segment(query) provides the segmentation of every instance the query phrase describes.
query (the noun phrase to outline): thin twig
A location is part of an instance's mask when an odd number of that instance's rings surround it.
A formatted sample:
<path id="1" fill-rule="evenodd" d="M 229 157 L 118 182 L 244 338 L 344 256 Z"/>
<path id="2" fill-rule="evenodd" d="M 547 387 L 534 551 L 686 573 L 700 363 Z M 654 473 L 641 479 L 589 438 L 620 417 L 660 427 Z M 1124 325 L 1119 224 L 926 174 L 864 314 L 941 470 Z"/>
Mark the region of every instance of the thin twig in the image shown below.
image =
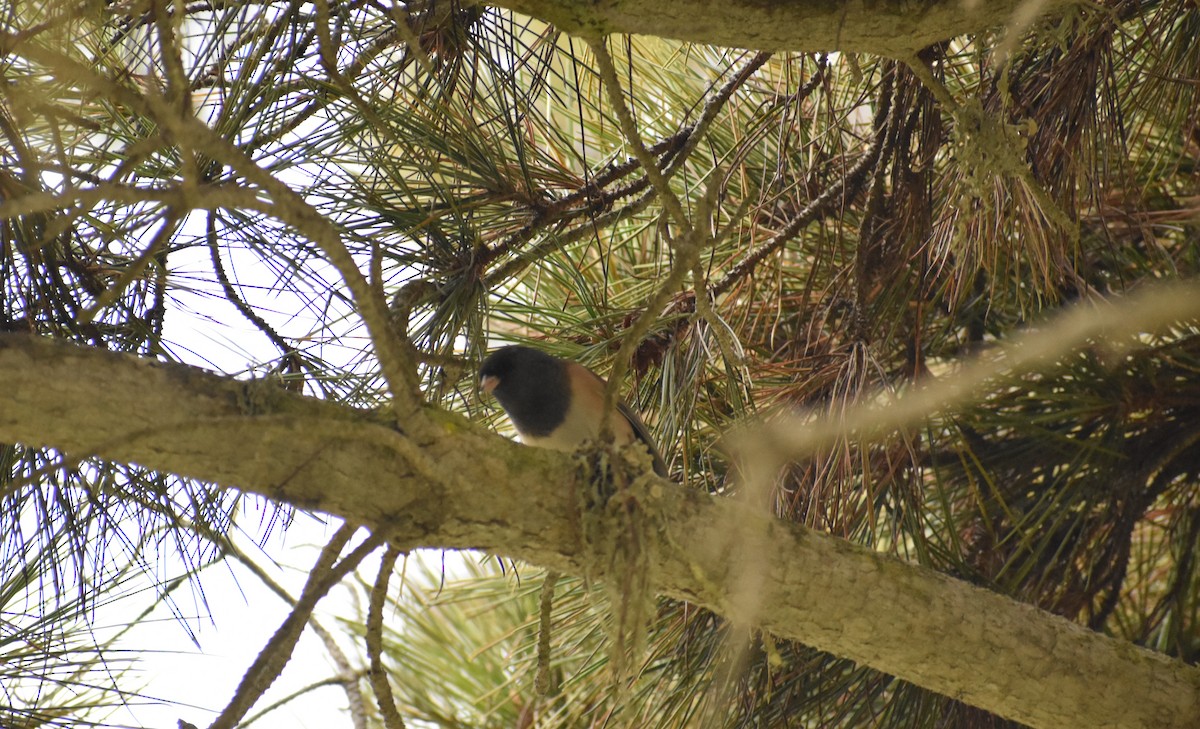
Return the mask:
<path id="1" fill-rule="evenodd" d="M 618 200 L 643 191 L 650 183 L 648 175 L 605 193 L 605 187 L 627 176 L 643 166 L 637 157 L 608 165 L 575 191 L 555 201 L 531 222 L 482 254 L 481 263 L 486 265 L 553 225 L 566 223 L 598 209 L 606 210 Z M 668 180 L 679 171 L 719 112 L 737 89 L 742 85 L 771 57 L 771 53 L 758 53 L 734 73 L 733 77 L 706 100 L 699 119 L 649 147 L 649 152 L 663 164 L 663 176 Z M 499 282 L 506 280 L 545 255 L 601 228 L 623 220 L 645 209 L 655 197 L 652 193 L 610 214 L 593 218 L 586 223 L 562 234 L 549 233 L 546 242 L 517 259 L 510 261 L 487 277 L 485 283 L 489 288 Z M 570 207 L 584 202 L 581 207 Z"/>
<path id="2" fill-rule="evenodd" d="M 93 305 L 80 313 L 76 320 L 76 326 L 82 326 L 91 323 L 100 312 L 117 301 L 125 291 L 136 279 L 140 278 L 153 259 L 166 248 L 167 244 L 179 225 L 182 216 L 172 207 L 167 212 L 162 225 L 146 248 L 122 273 L 120 277 L 112 286 L 101 293 Z"/>
<path id="3" fill-rule="evenodd" d="M 706 101 L 698 120 L 686 130 L 687 134 L 683 146 L 664 171 L 665 177 L 669 179 L 680 169 L 698 145 L 700 139 L 711 125 L 720 111 L 736 90 L 742 86 L 748 79 L 770 59 L 773 54 L 768 52 L 759 52 L 733 74 L 729 81 Z"/>
<path id="4" fill-rule="evenodd" d="M 253 190 L 227 183 L 201 185 L 193 194 L 185 196 L 179 187 L 161 189 L 143 188 L 115 182 L 105 182 L 89 188 L 70 188 L 59 192 L 37 191 L 0 202 L 0 220 L 40 213 L 57 212 L 71 207 L 88 209 L 104 202 L 131 204 L 155 202 L 180 209 L 214 209 L 219 207 L 238 208 L 269 214 L 272 208 L 270 203 L 258 197 Z"/>
<path id="5" fill-rule="evenodd" d="M 293 353 L 293 347 L 245 302 L 230 280 L 221 259 L 216 227 L 216 216 L 213 210 L 207 215 L 206 236 L 214 272 L 226 298 L 239 312 L 257 328 L 280 350 L 281 355 L 287 356 Z"/>
<path id="6" fill-rule="evenodd" d="M 925 61 L 916 56 L 911 56 L 902 60 L 921 83 L 945 109 L 948 113 L 955 114 L 960 107 L 943 83 L 937 79 Z"/>
<path id="7" fill-rule="evenodd" d="M 676 256 L 667 276 L 633 325 L 626 332 L 614 361 L 605 395 L 605 409 L 601 434 L 610 435 L 610 418 L 619 398 L 620 382 L 628 368 L 631 356 L 662 309 L 689 273 L 700 248 L 699 235 L 684 210 L 681 201 L 670 188 L 669 182 L 643 143 L 635 121 L 625 101 L 616 70 L 603 39 L 589 39 L 589 44 L 596 58 L 600 77 L 620 122 L 623 135 L 652 182 L 661 203 L 680 228 L 679 235 L 672 241 Z"/>
<path id="8" fill-rule="evenodd" d="M 397 560 L 402 553 L 402 549 L 390 544 L 382 558 L 378 574 L 370 595 L 365 638 L 370 667 L 368 676 L 387 729 L 404 729 L 405 724 L 398 710 L 387 673 L 382 665 L 382 614 L 387 595 L 387 586 Z"/>
<path id="9" fill-rule="evenodd" d="M 623 91 L 613 62 L 604 38 L 591 38 L 588 43 L 595 57 L 600 78 L 618 119 L 625 140 L 654 186 L 664 207 L 680 228 L 682 237 L 689 236 L 691 229 L 691 223 L 679 199 L 670 188 L 668 180 L 644 144 L 634 118 L 625 100 Z"/>
<path id="10" fill-rule="evenodd" d="M 695 311 L 697 316 L 707 323 L 721 350 L 728 367 L 738 369 L 744 376 L 744 353 L 736 335 L 719 315 L 713 306 L 707 283 L 707 278 L 700 255 L 693 255 L 691 259 L 691 270 Z M 710 218 L 712 209 L 715 205 L 722 177 L 715 168 L 707 184 L 705 196 L 700 203 L 698 219 L 705 220 Z M 748 200 L 739 206 L 739 213 L 725 228 L 709 235 L 708 246 L 714 246 L 730 234 L 733 226 L 742 217 L 748 204 Z"/>
<path id="11" fill-rule="evenodd" d="M 405 6 L 399 3 L 391 3 L 385 9 L 381 4 L 373 3 L 377 7 L 387 12 L 391 15 L 397 35 L 407 44 L 408 50 L 422 67 L 427 74 L 432 75 L 436 72 L 432 59 L 422 46 L 420 40 L 412 27 L 412 18 Z"/>
<path id="12" fill-rule="evenodd" d="M 536 694 L 542 698 L 557 693 L 558 687 L 553 681 L 550 665 L 550 648 L 553 596 L 554 590 L 561 576 L 559 572 L 549 569 L 546 574 L 541 588 L 539 616 L 539 631 L 537 647 L 537 666 L 534 684 Z"/>
<path id="13" fill-rule="evenodd" d="M 395 393 L 399 399 L 407 400 L 398 415 L 405 416 L 407 407 L 420 400 L 420 390 L 415 359 L 411 355 L 412 348 L 407 341 L 401 339 L 391 324 L 381 280 L 363 277 L 339 238 L 337 256 L 347 258 L 354 271 L 339 271 L 345 280 L 349 275 L 354 281 L 346 280 L 354 295 L 360 311 L 376 346 L 376 355 L 391 387 L 404 387 L 405 393 Z M 327 0 L 318 0 L 316 24 L 320 60 L 332 83 L 339 88 L 371 124 L 374 129 L 386 137 L 395 135 L 390 128 L 342 75 L 336 65 L 337 53 L 330 31 L 330 8 Z M 380 319 L 373 324 L 367 320 L 380 314 Z M 327 255 L 333 258 L 333 252 L 326 250 Z"/>
<path id="14" fill-rule="evenodd" d="M 507 281 L 518 274 L 525 268 L 554 251 L 585 237 L 594 235 L 596 230 L 610 226 L 642 212 L 652 204 L 657 195 L 654 190 L 649 190 L 635 201 L 621 208 L 592 219 L 562 233 L 549 233 L 538 243 L 522 252 L 520 256 L 509 261 L 489 274 L 484 280 L 484 286 L 490 289 Z"/>
<path id="15" fill-rule="evenodd" d="M 628 369 L 632 355 L 671 298 L 682 285 L 698 258 L 699 246 L 695 244 L 682 244 L 677 246 L 678 254 L 667 275 L 633 324 L 628 328 L 623 336 L 621 345 L 615 357 L 605 394 L 605 411 L 601 434 L 608 433 L 610 415 L 615 410 L 619 395 L 620 383 Z"/>
<path id="16" fill-rule="evenodd" d="M 25 57 L 70 78 L 83 87 L 99 92 L 115 103 L 125 103 L 137 112 L 154 119 L 175 138 L 194 134 L 193 143 L 271 196 L 272 203 L 265 206 L 267 212 L 293 227 L 320 247 L 350 290 L 372 342 L 381 370 L 393 397 L 392 405 L 399 420 L 404 420 L 420 407 L 420 384 L 415 367 L 404 366 L 408 359 L 391 327 L 385 297 L 367 282 L 336 228 L 294 190 L 258 165 L 244 151 L 193 116 L 181 118 L 158 97 L 141 94 L 111 81 L 91 68 L 39 43 L 24 40 L 13 34 L 0 30 L 0 53 L 8 53 L 19 47 Z M 186 208 L 195 206 L 191 196 L 175 190 L 173 196 L 183 196 Z"/>
<path id="17" fill-rule="evenodd" d="M 306 685 L 271 703 L 249 716 L 238 724 L 238 729 L 244 729 L 266 716 L 293 701 L 313 691 L 332 686 L 344 686 L 349 682 L 355 681 L 358 677 L 349 677 L 333 676 Z M 360 726 L 365 727 L 365 723 L 360 725 L 356 717 L 355 724 L 356 728 Z M 356 716 L 352 710 L 352 717 Z"/>

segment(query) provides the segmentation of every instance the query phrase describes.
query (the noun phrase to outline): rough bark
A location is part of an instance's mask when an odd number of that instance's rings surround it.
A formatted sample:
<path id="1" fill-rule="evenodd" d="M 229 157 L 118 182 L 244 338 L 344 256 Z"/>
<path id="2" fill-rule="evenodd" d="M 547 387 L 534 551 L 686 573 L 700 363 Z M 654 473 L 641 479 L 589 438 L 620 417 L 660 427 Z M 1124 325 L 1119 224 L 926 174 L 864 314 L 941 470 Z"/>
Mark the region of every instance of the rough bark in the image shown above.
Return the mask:
<path id="1" fill-rule="evenodd" d="M 52 447 L 74 458 L 93 455 L 233 487 L 392 532 L 407 545 L 483 549 L 562 571 L 603 578 L 611 563 L 586 545 L 581 526 L 586 519 L 577 470 L 568 456 L 514 445 L 454 415 L 428 408 L 413 416 L 422 422 L 390 424 L 377 415 L 293 395 L 266 383 L 245 383 L 177 365 L 167 365 L 27 336 L 0 334 L 0 441 Z M 1007 598 L 753 511 L 740 502 L 705 495 L 655 480 L 638 492 L 641 510 L 655 527 L 648 540 L 656 564 L 650 579 L 657 590 L 875 668 L 1034 727 L 1194 727 L 1200 712 L 1200 670 L 1106 637 Z M 403 433 L 422 433 L 419 442 Z"/>
<path id="2" fill-rule="evenodd" d="M 576 0 L 487 0 L 486 4 L 499 6 L 550 22 L 564 32 L 591 37 L 614 33 L 645 34 L 693 42 L 771 51 L 851 51 L 905 58 L 932 44 L 965 34 L 1008 25 L 1024 26 L 1032 13 L 1049 13 L 1071 4 L 1064 0 L 998 0 L 994 2 L 982 0 L 884 0 L 876 3 L 860 0 L 608 0 L 585 2 Z"/>

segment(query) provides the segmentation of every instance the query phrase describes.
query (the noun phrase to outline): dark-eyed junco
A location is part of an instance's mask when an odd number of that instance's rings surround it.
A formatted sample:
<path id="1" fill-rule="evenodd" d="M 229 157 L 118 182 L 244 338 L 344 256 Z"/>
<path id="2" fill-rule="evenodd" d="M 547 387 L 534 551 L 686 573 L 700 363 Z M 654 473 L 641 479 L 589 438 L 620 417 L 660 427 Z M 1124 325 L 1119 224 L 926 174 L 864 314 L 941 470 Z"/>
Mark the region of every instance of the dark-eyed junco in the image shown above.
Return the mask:
<path id="1" fill-rule="evenodd" d="M 586 367 L 525 346 L 514 345 L 495 350 L 484 360 L 480 372 L 482 390 L 493 394 L 505 410 L 525 444 L 572 452 L 585 441 L 596 439 L 600 431 L 606 382 Z M 616 444 L 623 446 L 638 441 L 643 442 L 653 458 L 655 473 L 667 478 L 666 467 L 647 429 L 638 416 L 622 401 L 612 422 Z"/>

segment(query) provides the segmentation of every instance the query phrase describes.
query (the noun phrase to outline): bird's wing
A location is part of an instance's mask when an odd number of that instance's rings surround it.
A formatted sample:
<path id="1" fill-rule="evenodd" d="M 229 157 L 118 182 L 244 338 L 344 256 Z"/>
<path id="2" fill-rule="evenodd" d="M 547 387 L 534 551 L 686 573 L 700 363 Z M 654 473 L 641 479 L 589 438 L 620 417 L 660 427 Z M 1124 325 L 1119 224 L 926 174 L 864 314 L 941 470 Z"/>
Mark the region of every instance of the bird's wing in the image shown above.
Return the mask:
<path id="1" fill-rule="evenodd" d="M 638 415 L 627 405 L 622 400 L 618 405 L 618 410 L 631 427 L 635 436 L 646 445 L 647 449 L 652 457 L 654 470 L 656 474 L 664 478 L 668 477 L 667 469 L 654 441 L 647 428 Z"/>
<path id="2" fill-rule="evenodd" d="M 644 443 L 652 458 L 655 473 L 664 478 L 668 478 L 668 471 L 652 437 L 647 428 L 638 415 L 624 401 L 618 401 L 617 409 L 628 429 L 621 428 L 621 420 L 613 423 L 619 445 L 627 444 L 635 439 Z M 598 420 L 602 412 L 604 392 L 607 386 L 606 381 L 590 369 L 574 362 L 568 362 L 570 376 L 576 380 L 577 387 L 576 391 L 581 401 L 575 404 L 579 407 L 585 407 L 593 412 Z"/>

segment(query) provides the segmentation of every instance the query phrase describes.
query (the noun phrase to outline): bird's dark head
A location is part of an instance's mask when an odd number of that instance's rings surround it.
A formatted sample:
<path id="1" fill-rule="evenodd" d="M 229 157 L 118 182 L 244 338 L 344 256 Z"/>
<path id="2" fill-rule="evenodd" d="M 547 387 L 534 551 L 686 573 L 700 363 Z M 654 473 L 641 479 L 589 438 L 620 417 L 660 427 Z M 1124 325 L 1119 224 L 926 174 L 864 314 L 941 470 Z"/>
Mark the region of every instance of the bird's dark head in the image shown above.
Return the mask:
<path id="1" fill-rule="evenodd" d="M 542 435 L 561 423 L 570 400 L 566 369 L 563 361 L 536 349 L 519 345 L 512 345 L 493 351 L 484 361 L 480 370 L 480 385 L 482 390 L 493 395 L 508 414 L 520 432 Z"/>
<path id="2" fill-rule="evenodd" d="M 551 380 L 559 379 L 562 363 L 554 357 L 536 349 L 520 345 L 510 345 L 494 351 L 484 361 L 480 370 L 480 383 L 483 390 L 496 396 L 503 403 L 505 394 L 515 394 Z"/>

